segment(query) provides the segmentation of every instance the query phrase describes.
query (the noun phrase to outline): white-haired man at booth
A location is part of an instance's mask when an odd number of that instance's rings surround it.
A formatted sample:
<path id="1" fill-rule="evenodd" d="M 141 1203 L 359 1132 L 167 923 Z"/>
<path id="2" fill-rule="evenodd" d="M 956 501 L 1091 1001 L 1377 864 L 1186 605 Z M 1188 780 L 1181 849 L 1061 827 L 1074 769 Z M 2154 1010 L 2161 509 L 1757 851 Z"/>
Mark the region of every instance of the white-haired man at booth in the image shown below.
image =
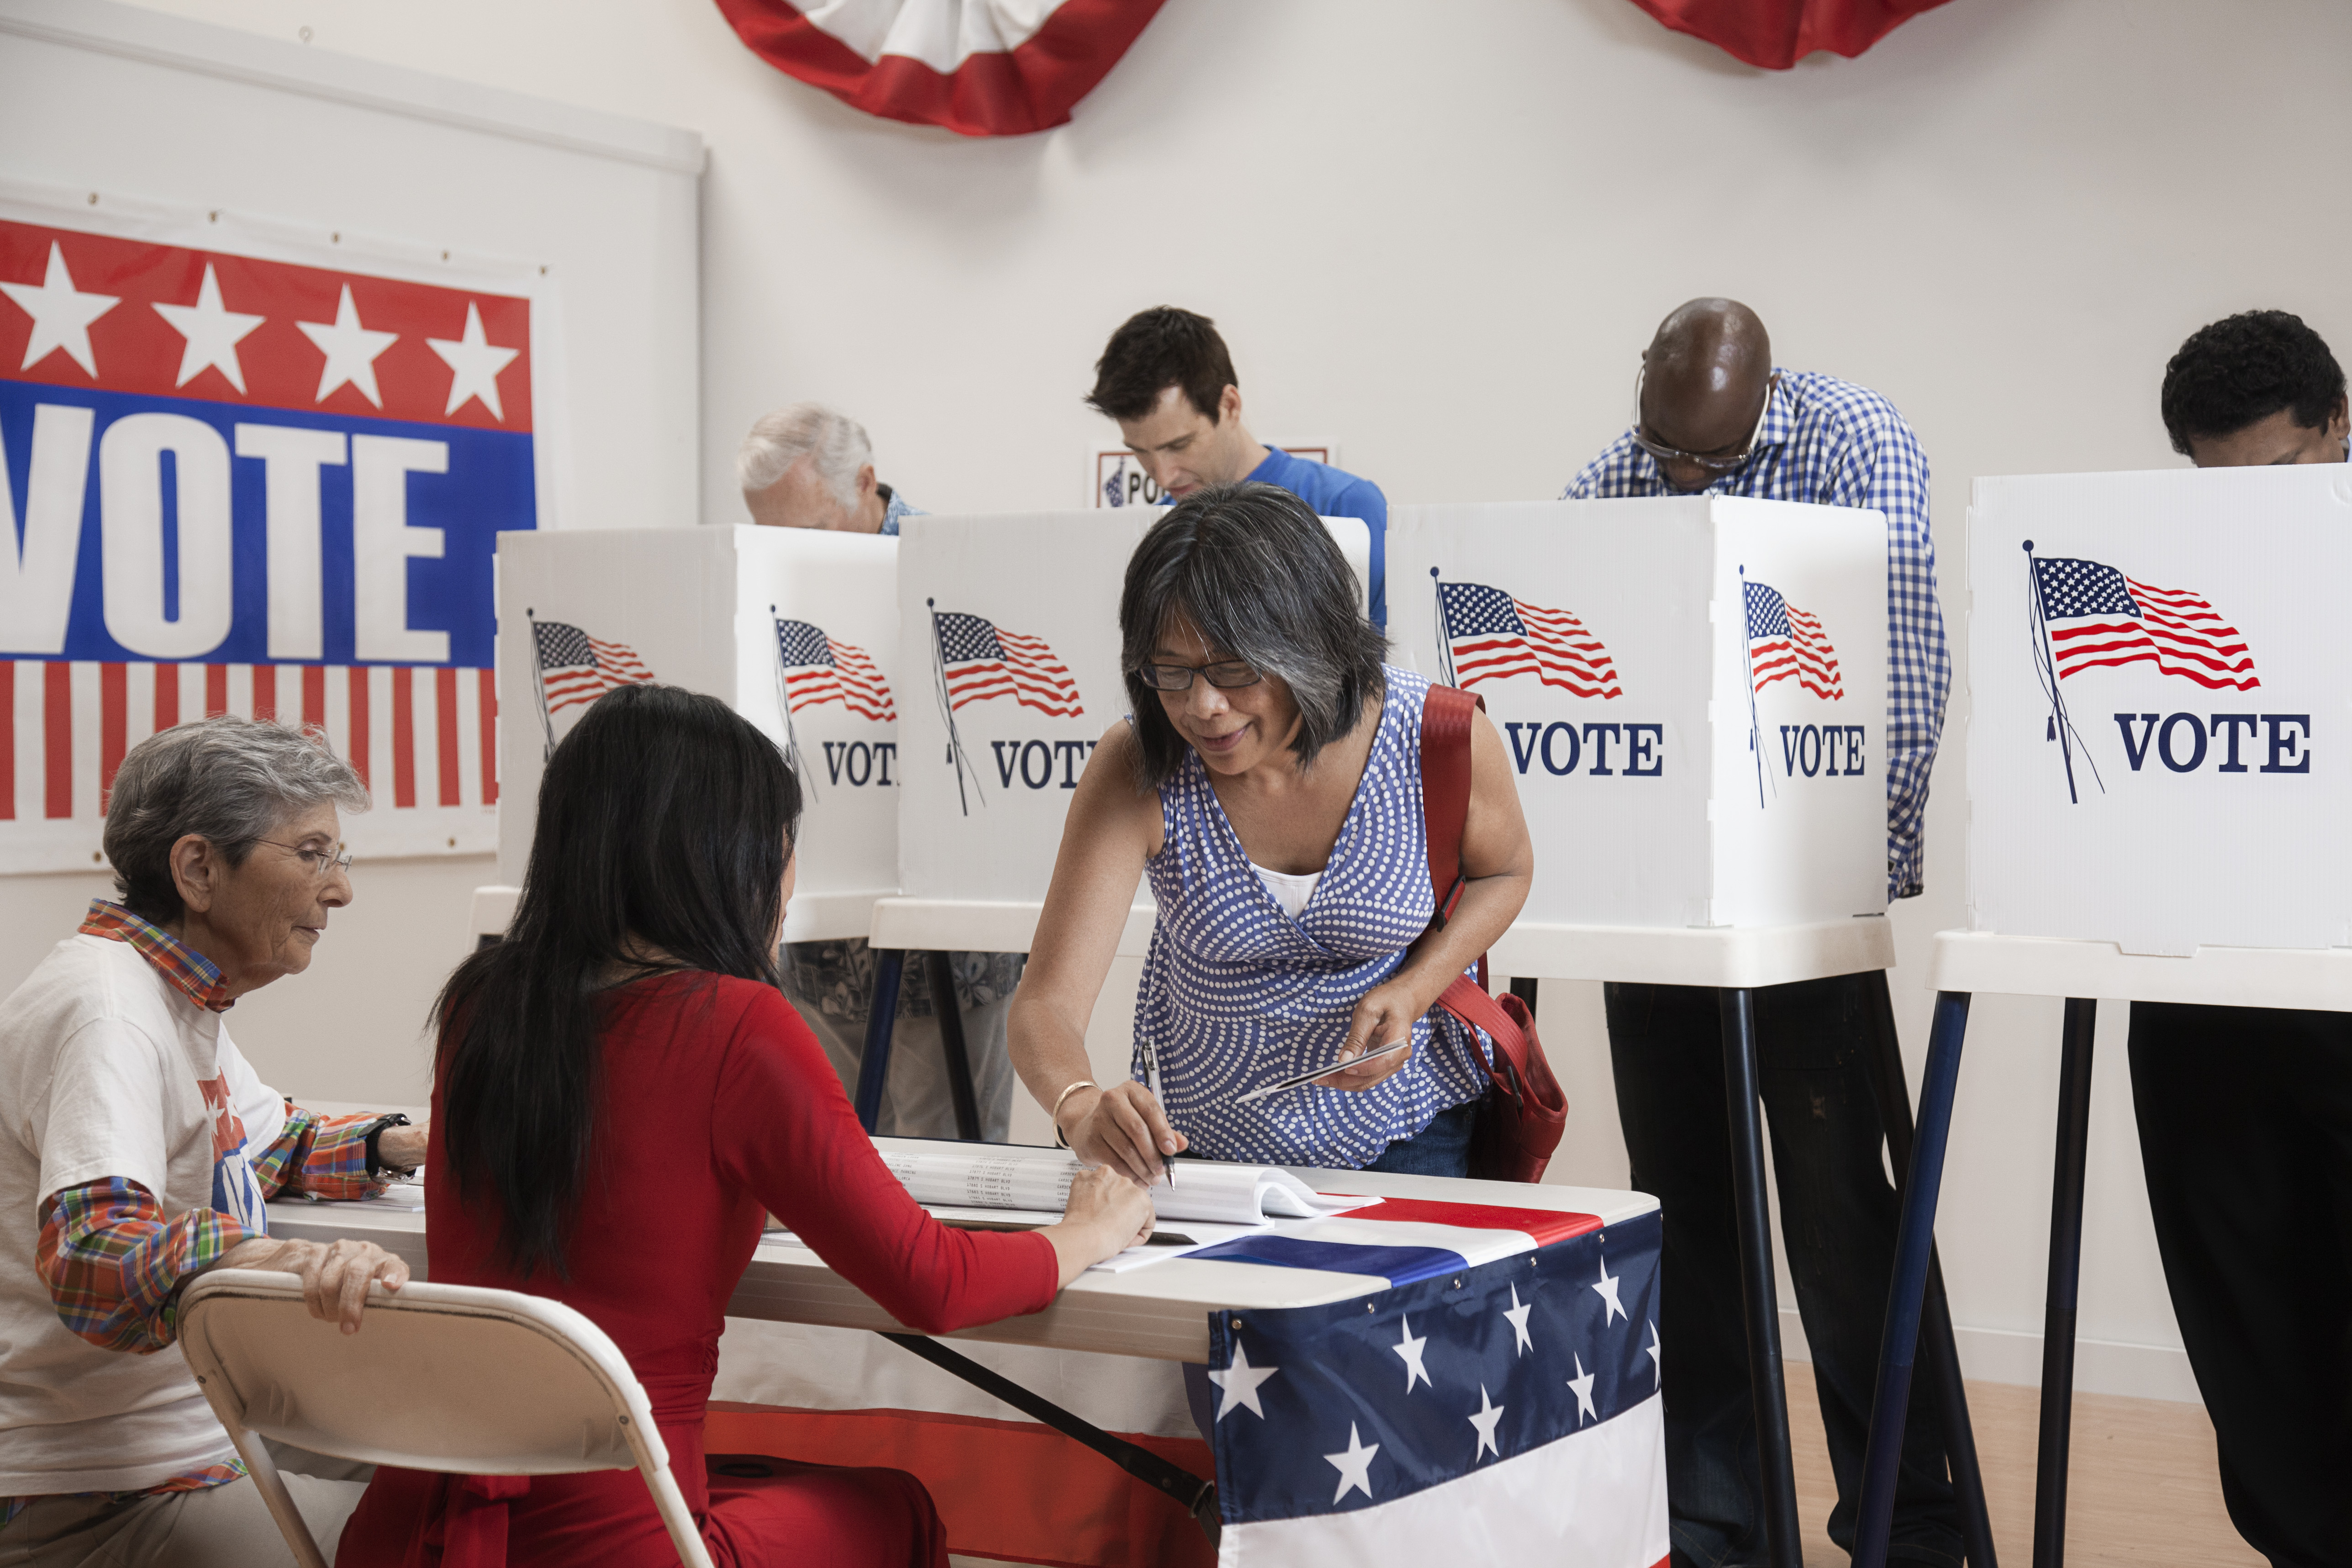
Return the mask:
<path id="1" fill-rule="evenodd" d="M 877 476 L 870 439 L 861 424 L 821 404 L 802 401 L 756 420 L 738 454 L 738 469 L 747 508 L 760 525 L 898 535 L 901 518 L 921 513 Z M 854 938 L 785 944 L 784 992 L 822 1043 L 846 1089 L 854 1094 L 864 1049 L 877 964 L 866 940 Z M 894 1025 L 891 1068 L 874 1131 L 887 1135 L 954 1137 L 957 1129 L 927 964 L 908 963 Z M 1006 1016 L 1026 955 L 959 952 L 949 954 L 974 1081 L 982 1138 L 997 1142 L 1008 1139 L 1013 1080 L 1006 1043 Z"/>

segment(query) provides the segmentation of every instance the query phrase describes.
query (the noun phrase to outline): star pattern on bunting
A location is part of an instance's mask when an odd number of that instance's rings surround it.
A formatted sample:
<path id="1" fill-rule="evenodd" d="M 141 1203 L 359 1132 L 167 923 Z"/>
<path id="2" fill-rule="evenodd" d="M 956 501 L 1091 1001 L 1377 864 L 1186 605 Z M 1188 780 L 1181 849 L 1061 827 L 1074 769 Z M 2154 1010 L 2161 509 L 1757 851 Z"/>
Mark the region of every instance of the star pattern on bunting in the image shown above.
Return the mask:
<path id="1" fill-rule="evenodd" d="M 1515 1283 L 1510 1288 L 1511 1308 L 1505 1310 L 1503 1314 L 1509 1322 L 1516 1338 L 1516 1348 L 1522 1355 L 1532 1350 L 1532 1341 L 1528 1324 L 1533 1304 L 1524 1304 L 1519 1300 Z"/>
<path id="2" fill-rule="evenodd" d="M 1467 1416 L 1477 1434 L 1477 1450 L 1473 1457 L 1474 1464 L 1479 1456 L 1491 1451 L 1499 1458 L 1499 1447 L 1496 1439 L 1496 1430 L 1506 1407 L 1492 1405 L 1486 1385 L 1480 1385 L 1481 1410 Z"/>
<path id="3" fill-rule="evenodd" d="M 373 363 L 398 339 L 399 333 L 366 329 L 358 314 L 349 283 L 343 284 L 334 322 L 330 324 L 298 321 L 295 325 L 326 357 L 314 402 L 323 402 L 336 389 L 348 383 L 379 410 L 383 405 Z"/>
<path id="4" fill-rule="evenodd" d="M 1653 1362 L 1654 1389 L 1662 1387 L 1662 1348 L 1656 1325 L 1654 1321 L 1649 1324 L 1651 1338 L 1650 1342 L 1644 1349 Z"/>
<path id="5" fill-rule="evenodd" d="M 175 386 L 184 386 L 207 369 L 216 369 L 241 395 L 247 390 L 236 346 L 264 322 L 264 315 L 232 311 L 226 309 L 214 264 L 205 263 L 196 304 L 192 306 L 155 302 L 152 307 L 185 340 Z"/>
<path id="6" fill-rule="evenodd" d="M 89 334 L 89 326 L 120 303 L 119 297 L 79 291 L 76 288 L 58 243 L 52 240 L 42 285 L 0 282 L 0 290 L 32 318 L 32 327 L 20 369 L 28 371 L 50 353 L 62 351 L 94 379 L 98 373 Z"/>
<path id="7" fill-rule="evenodd" d="M 1619 1277 L 1612 1276 L 1608 1271 L 1605 1258 L 1601 1260 L 1599 1282 L 1590 1287 L 1601 1296 L 1607 1307 L 1604 1325 L 1626 1314 L 1619 1298 Z"/>
<path id="8" fill-rule="evenodd" d="M 1341 1453 L 1322 1456 L 1339 1471 L 1339 1481 L 1333 1499 L 1335 1505 L 1352 1489 L 1363 1491 L 1368 1500 L 1373 1496 L 1369 1480 L 1370 1465 L 1380 1450 L 1380 1444 L 1366 1446 L 1360 1443 L 1356 1423 L 1350 1421 L 1349 1449 Z"/>
<path id="9" fill-rule="evenodd" d="M 1412 1335 L 1408 1316 L 1401 1315 L 1402 1336 L 1393 1351 L 1405 1363 L 1407 1373 L 1407 1394 L 1412 1392 L 1415 1378 L 1433 1387 L 1423 1362 L 1426 1337 L 1417 1338 Z"/>
<path id="10" fill-rule="evenodd" d="M 446 414 L 453 415 L 468 401 L 478 398 L 494 417 L 504 420 L 497 377 L 521 352 L 491 344 L 486 338 L 478 305 L 469 300 L 466 322 L 461 337 L 457 341 L 426 338 L 427 344 L 453 372 Z"/>
<path id="11" fill-rule="evenodd" d="M 1586 1419 L 1598 1417 L 1592 1391 L 1597 1375 L 1585 1370 L 1580 1354 L 1574 1358 L 1578 1375 L 1568 1381 L 1568 1385 L 1574 1394 L 1579 1403 L 1579 1426 Z"/>
<path id="12" fill-rule="evenodd" d="M 1246 1407 L 1264 1420 L 1265 1416 L 1258 1392 L 1259 1386 L 1277 1373 L 1278 1367 L 1252 1368 L 1248 1363 L 1244 1348 L 1236 1340 L 1231 1367 L 1224 1369 L 1211 1369 L 1206 1375 L 1224 1394 L 1214 1419 L 1219 1423 L 1236 1407 Z"/>

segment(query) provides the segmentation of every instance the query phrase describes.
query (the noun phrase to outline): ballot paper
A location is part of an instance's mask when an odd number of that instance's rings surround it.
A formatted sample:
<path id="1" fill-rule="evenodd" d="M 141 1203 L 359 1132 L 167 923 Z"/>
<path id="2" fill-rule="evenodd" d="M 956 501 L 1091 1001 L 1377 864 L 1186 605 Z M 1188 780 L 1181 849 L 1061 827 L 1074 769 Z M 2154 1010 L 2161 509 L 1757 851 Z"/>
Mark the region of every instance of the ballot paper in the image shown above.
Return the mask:
<path id="1" fill-rule="evenodd" d="M 915 1150 L 895 1140 L 892 1146 L 877 1149 L 884 1162 L 919 1204 L 976 1209 L 1045 1212 L 1055 1222 L 1066 1209 L 1073 1178 L 1083 1166 L 1065 1151 L 999 1145 L 935 1145 Z M 1150 1188 L 1158 1218 L 1255 1226 L 1278 1219 L 1323 1217 L 1379 1202 L 1378 1198 L 1318 1194 L 1279 1167 L 1186 1160 L 1171 1163 L 1171 1175 Z"/>

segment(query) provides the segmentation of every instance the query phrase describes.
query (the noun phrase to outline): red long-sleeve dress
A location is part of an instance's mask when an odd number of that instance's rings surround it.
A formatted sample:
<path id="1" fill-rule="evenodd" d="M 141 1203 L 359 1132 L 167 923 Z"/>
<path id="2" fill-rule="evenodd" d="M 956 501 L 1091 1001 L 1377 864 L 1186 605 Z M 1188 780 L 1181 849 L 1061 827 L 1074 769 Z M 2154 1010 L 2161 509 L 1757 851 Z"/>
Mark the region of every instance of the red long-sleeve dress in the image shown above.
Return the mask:
<path id="1" fill-rule="evenodd" d="M 646 980 L 614 994 L 605 1039 L 604 1114 L 568 1254 L 570 1279 L 519 1278 L 495 1259 L 496 1228 L 479 1203 L 463 1201 L 446 1170 L 436 1087 L 426 1194 L 433 1280 L 517 1289 L 560 1300 L 583 1312 L 613 1338 L 646 1390 L 676 1475 L 719 1567 L 792 1563 L 945 1565 L 945 1539 L 922 1483 L 903 1472 L 772 1463 L 768 1477 L 707 1475 L 702 1432 L 726 1306 L 771 1210 L 843 1276 L 908 1326 L 935 1332 L 1043 1309 L 1058 1286 L 1055 1253 L 1042 1235 L 958 1232 L 933 1222 L 880 1163 L 814 1037 L 774 988 L 697 973 Z M 341 1537 L 339 1568 L 467 1568 L 497 1563 L 666 1568 L 677 1561 L 642 1479 L 634 1470 L 532 1478 L 462 1478 L 383 1468 Z"/>

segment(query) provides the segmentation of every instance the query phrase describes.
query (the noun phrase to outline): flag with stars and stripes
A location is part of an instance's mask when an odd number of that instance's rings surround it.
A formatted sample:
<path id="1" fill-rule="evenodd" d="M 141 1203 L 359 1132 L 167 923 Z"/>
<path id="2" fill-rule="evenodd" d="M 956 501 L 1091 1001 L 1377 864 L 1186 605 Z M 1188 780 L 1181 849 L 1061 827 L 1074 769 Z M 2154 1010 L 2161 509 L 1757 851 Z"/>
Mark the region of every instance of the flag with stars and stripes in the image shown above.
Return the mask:
<path id="1" fill-rule="evenodd" d="M 624 685 L 655 683 L 656 678 L 628 645 L 595 638 L 576 626 L 557 621 L 532 621 L 533 646 L 549 716 L 570 707 L 592 702 L 605 692 Z"/>
<path id="2" fill-rule="evenodd" d="M 853 714 L 881 722 L 895 722 L 898 716 L 887 679 L 866 649 L 831 637 L 811 622 L 777 618 L 778 658 L 784 680 L 789 711 L 797 713 L 806 707 L 838 700 Z"/>
<path id="3" fill-rule="evenodd" d="M 934 612 L 934 623 L 944 683 L 951 711 L 972 702 L 1011 695 L 1018 703 L 1054 717 L 1075 717 L 1083 713 L 1079 692 L 1067 668 L 1041 637 L 1009 631 L 981 616 L 961 613 Z"/>
<path id="4" fill-rule="evenodd" d="M 1755 691 L 1792 676 L 1803 689 L 1823 699 L 1841 700 L 1844 694 L 1837 656 L 1818 616 L 1790 605 L 1778 591 L 1752 580 L 1744 584 L 1751 671 Z"/>
<path id="5" fill-rule="evenodd" d="M 2260 685 L 2244 637 L 2222 619 L 2209 602 L 2193 592 L 2160 588 L 2132 579 L 2113 566 L 2075 558 L 2037 557 L 2032 560 L 2038 605 L 2049 638 L 2057 673 L 2062 679 L 2089 668 L 2150 661 L 2165 675 L 2182 677 L 2208 689 L 2250 690 Z"/>
<path id="6" fill-rule="evenodd" d="M 1617 671 L 1608 649 L 1573 613 L 1530 605 L 1496 587 L 1473 584 L 1442 583 L 1437 586 L 1445 637 L 1455 684 L 1466 689 L 1480 681 L 1529 673 L 1578 697 L 1609 699 L 1622 695 Z"/>
<path id="7" fill-rule="evenodd" d="M 1417 1568 L 1458 1558 L 1472 1541 L 1478 1562 L 1572 1562 L 1598 1568 L 1654 1568 L 1668 1559 L 1658 1313 L 1659 1216 L 1655 1210 L 1605 1225 L 1596 1215 L 1391 1198 L 1374 1207 L 1196 1252 L 1192 1257 L 1377 1277 L 1383 1288 L 1313 1306 L 1219 1313 L 1212 1321 L 1213 1435 L 1222 1510 L 1221 1562 L 1346 1563 L 1352 1568 Z"/>

